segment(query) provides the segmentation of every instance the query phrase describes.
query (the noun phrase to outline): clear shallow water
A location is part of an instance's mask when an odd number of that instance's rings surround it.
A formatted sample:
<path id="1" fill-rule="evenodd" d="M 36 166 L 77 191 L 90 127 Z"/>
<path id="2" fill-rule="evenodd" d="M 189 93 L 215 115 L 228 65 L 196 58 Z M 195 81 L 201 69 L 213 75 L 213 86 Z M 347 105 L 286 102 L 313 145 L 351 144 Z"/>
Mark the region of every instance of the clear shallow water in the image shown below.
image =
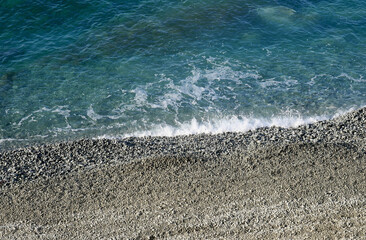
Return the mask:
<path id="1" fill-rule="evenodd" d="M 346 111 L 366 105 L 366 81 L 365 77 L 366 55 L 366 6 L 362 0 L 340 1 L 292 1 L 237 0 L 223 1 L 201 0 L 172 1 L 168 0 L 132 1 L 52 1 L 2 0 L 0 7 L 0 148 L 86 137 L 115 137 L 157 135 L 172 135 L 207 132 L 242 131 L 269 125 L 291 126 L 328 118 Z"/>

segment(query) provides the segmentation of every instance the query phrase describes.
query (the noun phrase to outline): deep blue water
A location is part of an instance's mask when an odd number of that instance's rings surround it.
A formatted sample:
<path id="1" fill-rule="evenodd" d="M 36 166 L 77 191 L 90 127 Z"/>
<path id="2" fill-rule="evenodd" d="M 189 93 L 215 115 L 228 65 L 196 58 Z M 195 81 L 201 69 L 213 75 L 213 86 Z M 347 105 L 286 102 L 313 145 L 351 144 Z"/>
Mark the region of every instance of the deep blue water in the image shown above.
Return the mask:
<path id="1" fill-rule="evenodd" d="M 366 105 L 366 79 L 365 75 L 366 57 L 366 3 L 362 0 L 311 1 L 307 0 L 180 0 L 77 1 L 13 0 L 0 0 L 0 148 L 88 137 L 116 137 L 154 135 L 172 135 L 207 132 L 242 131 L 258 127 L 271 125 L 290 126 L 326 118 Z"/>

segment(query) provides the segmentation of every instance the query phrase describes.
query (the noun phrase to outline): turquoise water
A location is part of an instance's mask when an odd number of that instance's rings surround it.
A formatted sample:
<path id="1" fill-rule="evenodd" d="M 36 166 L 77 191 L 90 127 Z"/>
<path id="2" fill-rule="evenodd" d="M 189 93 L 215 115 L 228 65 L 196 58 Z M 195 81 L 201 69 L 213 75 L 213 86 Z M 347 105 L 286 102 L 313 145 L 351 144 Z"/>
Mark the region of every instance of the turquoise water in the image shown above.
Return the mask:
<path id="1" fill-rule="evenodd" d="M 174 135 L 206 132 L 241 131 L 269 125 L 291 126 L 328 118 L 346 111 L 366 105 L 366 81 L 365 77 L 366 55 L 366 3 L 362 0 L 341 1 L 279 0 L 227 0 L 223 1 L 203 0 L 168 0 L 90 1 L 1 0 L 0 8 L 0 148 L 87 137 L 117 137 L 155 135 Z"/>

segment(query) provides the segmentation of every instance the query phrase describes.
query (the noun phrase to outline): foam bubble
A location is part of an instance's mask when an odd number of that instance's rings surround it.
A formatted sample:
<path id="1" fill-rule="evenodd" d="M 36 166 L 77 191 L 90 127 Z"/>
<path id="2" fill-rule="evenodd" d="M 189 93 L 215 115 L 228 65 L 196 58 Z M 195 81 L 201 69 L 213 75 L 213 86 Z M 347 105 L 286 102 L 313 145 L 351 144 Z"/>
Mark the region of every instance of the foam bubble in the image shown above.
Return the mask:
<path id="1" fill-rule="evenodd" d="M 93 105 L 90 105 L 87 111 L 87 116 L 94 121 L 96 121 L 103 118 L 104 117 L 96 113 L 95 112 L 92 106 Z"/>
<path id="2" fill-rule="evenodd" d="M 350 76 L 349 74 L 345 73 L 341 73 L 340 75 L 336 77 L 337 79 L 340 78 L 347 78 L 345 79 L 360 83 L 366 82 L 365 78 L 364 80 L 362 75 L 361 74 L 358 78 Z"/>
<path id="3" fill-rule="evenodd" d="M 34 111 L 28 115 L 22 118 L 18 123 L 14 123 L 13 125 L 17 125 L 20 126 L 25 122 L 37 122 L 36 118 L 40 116 L 42 116 L 43 115 L 39 113 L 46 112 L 50 112 L 58 114 L 64 117 L 65 118 L 65 122 L 69 125 L 68 120 L 69 115 L 70 117 L 70 110 L 67 109 L 68 106 L 56 106 L 52 108 L 43 107 L 39 109 Z"/>
<path id="4" fill-rule="evenodd" d="M 273 78 L 269 78 L 271 79 L 266 79 L 265 81 L 259 82 L 259 85 L 263 88 L 271 87 L 273 86 L 277 86 L 282 83 L 278 81 L 273 80 L 275 79 Z"/>
<path id="5" fill-rule="evenodd" d="M 248 66 L 244 66 L 240 64 L 227 60 L 223 62 L 211 57 L 205 58 L 210 67 L 203 69 L 193 65 L 190 73 L 185 78 L 179 79 L 175 79 L 173 75 L 169 77 L 164 74 L 160 74 L 154 75 L 160 79 L 155 82 L 137 86 L 132 92 L 135 93 L 135 101 L 137 107 L 147 106 L 151 108 L 156 108 L 167 109 L 171 107 L 177 111 L 180 106 L 187 103 L 198 108 L 203 104 L 211 107 L 215 107 L 218 99 L 228 101 L 237 98 L 237 88 L 251 88 L 248 82 L 254 82 L 263 77 L 257 71 L 252 69 Z M 152 94 L 152 89 L 159 89 L 160 95 L 156 95 L 156 91 Z"/>
<path id="6" fill-rule="evenodd" d="M 146 103 L 147 99 L 147 93 L 144 89 L 140 88 L 135 88 L 137 89 L 130 91 L 136 94 L 135 95 L 134 99 L 135 103 L 139 106 L 143 106 Z"/>
<path id="7" fill-rule="evenodd" d="M 115 120 L 120 118 L 123 117 L 123 114 L 120 113 L 123 112 L 123 110 L 119 109 L 114 109 L 113 112 L 117 112 L 119 114 L 115 115 L 101 115 L 95 112 L 92 105 L 90 105 L 87 111 L 87 116 L 92 120 L 95 122 L 98 120 L 105 118 L 107 118 Z"/>

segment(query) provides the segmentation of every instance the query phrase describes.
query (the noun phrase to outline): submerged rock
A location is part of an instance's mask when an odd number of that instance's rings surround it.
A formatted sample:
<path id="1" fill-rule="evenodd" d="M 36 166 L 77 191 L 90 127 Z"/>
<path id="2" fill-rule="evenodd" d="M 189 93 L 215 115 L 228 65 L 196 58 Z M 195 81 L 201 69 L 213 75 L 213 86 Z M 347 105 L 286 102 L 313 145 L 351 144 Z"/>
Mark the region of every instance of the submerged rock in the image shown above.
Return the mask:
<path id="1" fill-rule="evenodd" d="M 14 73 L 16 72 L 9 72 L 5 73 L 3 76 L 2 74 L 1 80 L 10 81 L 12 81 L 14 78 L 16 74 Z"/>
<path id="2" fill-rule="evenodd" d="M 258 41 L 260 39 L 260 35 L 254 32 L 246 32 L 248 33 L 244 33 L 241 38 L 243 41 L 252 42 Z"/>
<path id="3" fill-rule="evenodd" d="M 7 0 L 0 2 L 0 6 L 2 7 L 9 8 L 17 7 L 16 6 L 21 4 L 25 1 L 23 0 Z"/>
<path id="4" fill-rule="evenodd" d="M 284 6 L 275 6 L 273 7 L 265 7 L 257 9 L 257 12 L 260 17 L 267 22 L 271 23 L 280 24 L 286 24 L 291 23 L 291 19 L 292 17 L 296 12 L 295 10 Z"/>
<path id="5" fill-rule="evenodd" d="M 9 84 L 15 79 L 16 73 L 14 72 L 8 72 L 4 74 L 0 77 L 0 86 L 3 86 Z"/>

